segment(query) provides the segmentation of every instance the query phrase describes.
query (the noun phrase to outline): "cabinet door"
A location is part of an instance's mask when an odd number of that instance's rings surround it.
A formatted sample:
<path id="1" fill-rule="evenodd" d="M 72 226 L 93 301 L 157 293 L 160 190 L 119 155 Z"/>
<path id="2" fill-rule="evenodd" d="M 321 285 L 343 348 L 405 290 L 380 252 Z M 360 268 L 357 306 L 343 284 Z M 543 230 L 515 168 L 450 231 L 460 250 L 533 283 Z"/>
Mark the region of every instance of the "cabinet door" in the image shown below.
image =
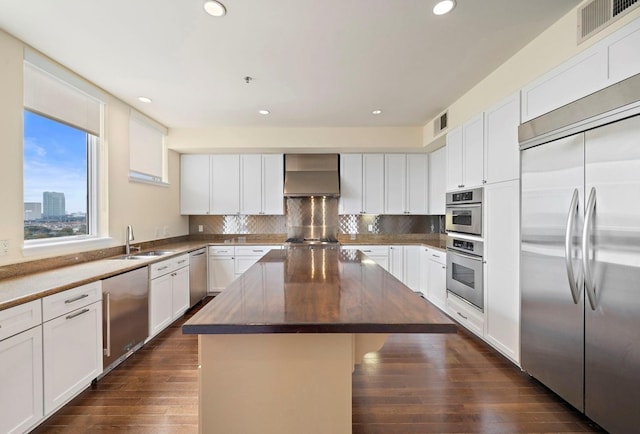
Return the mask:
<path id="1" fill-rule="evenodd" d="M 200 215 L 209 214 L 210 210 L 210 187 L 211 183 L 210 176 L 210 155 L 195 155 L 183 154 L 181 157 L 180 182 L 180 200 L 181 214 L 186 215 Z"/>
<path id="2" fill-rule="evenodd" d="M 407 190 L 406 194 L 407 200 L 406 209 L 407 213 L 411 214 L 426 215 L 428 211 L 429 160 L 428 154 L 407 154 L 406 158 L 407 164 Z"/>
<path id="3" fill-rule="evenodd" d="M 258 154 L 240 155 L 241 175 L 240 213 L 243 214 L 257 215 L 262 213 L 262 156 Z"/>
<path id="4" fill-rule="evenodd" d="M 282 154 L 269 154 L 262 156 L 262 214 L 271 215 L 284 215 L 284 198 L 283 193 L 284 171 L 284 158 Z"/>
<path id="5" fill-rule="evenodd" d="M 339 202 L 339 213 L 344 215 L 347 214 L 359 214 L 363 212 L 363 158 L 362 154 L 340 154 L 340 186 L 341 192 Z"/>
<path id="6" fill-rule="evenodd" d="M 484 163 L 484 113 L 480 113 L 463 125 L 463 183 L 464 189 L 483 185 Z"/>
<path id="7" fill-rule="evenodd" d="M 166 328 L 172 322 L 173 316 L 172 304 L 173 292 L 172 274 L 166 274 L 150 281 L 149 302 L 149 330 L 150 336 L 154 336 Z"/>
<path id="8" fill-rule="evenodd" d="M 420 246 L 404 246 L 404 284 L 415 291 L 420 291 L 420 281 L 421 277 L 420 264 Z"/>
<path id="9" fill-rule="evenodd" d="M 446 190 L 449 191 L 458 189 L 464 187 L 463 182 L 463 134 L 462 125 L 450 131 L 446 137 Z"/>
<path id="10" fill-rule="evenodd" d="M 221 215 L 238 214 L 240 209 L 240 162 L 239 155 L 211 155 L 211 214 Z"/>
<path id="11" fill-rule="evenodd" d="M 608 44 L 609 64 L 609 83 L 613 84 L 636 74 L 640 73 L 640 50 L 637 49 L 640 47 L 640 25 L 635 20 L 617 32 L 614 37 L 615 39 Z"/>
<path id="12" fill-rule="evenodd" d="M 26 432 L 43 418 L 43 367 L 42 344 L 42 325 L 33 328 L 1 341 L 0 342 L 0 433 L 19 433 Z"/>
<path id="13" fill-rule="evenodd" d="M 404 282 L 404 259 L 403 246 L 389 246 L 389 253 L 388 268 L 390 273 L 400 281 Z"/>
<path id="14" fill-rule="evenodd" d="M 244 273 L 249 268 L 257 262 L 260 258 L 260 256 L 236 256 L 235 259 L 234 269 L 234 273 L 236 277 Z"/>
<path id="15" fill-rule="evenodd" d="M 520 94 L 517 92 L 485 112 L 485 178 L 487 183 L 492 183 L 516 179 L 520 176 L 519 153 L 518 128 L 520 121 Z"/>
<path id="16" fill-rule="evenodd" d="M 363 154 L 363 212 L 369 214 L 380 214 L 384 213 L 384 154 Z"/>
<path id="17" fill-rule="evenodd" d="M 58 317 L 43 324 L 44 393 L 44 409 L 45 415 L 49 415 L 91 384 L 92 380 L 102 373 L 102 302 L 100 301 Z"/>
<path id="18" fill-rule="evenodd" d="M 384 213 L 394 215 L 404 214 L 407 210 L 406 197 L 406 181 L 407 171 L 405 154 L 385 154 L 384 184 L 385 188 L 385 206 Z"/>
<path id="19" fill-rule="evenodd" d="M 520 327 L 519 264 L 519 180 L 485 186 L 485 254 L 486 264 L 485 268 L 486 314 L 486 340 L 508 357 L 519 364 L 519 331 Z"/>
<path id="20" fill-rule="evenodd" d="M 446 265 L 443 264 L 429 258 L 425 264 L 428 268 L 428 286 L 427 299 L 436 306 L 444 311 L 446 308 Z"/>
<path id="21" fill-rule="evenodd" d="M 189 273 L 190 267 L 183 267 L 172 273 L 172 320 L 175 320 L 183 315 L 189 307 Z"/>
<path id="22" fill-rule="evenodd" d="M 428 211 L 429 215 L 445 215 L 447 172 L 446 164 L 447 160 L 446 153 L 446 148 L 442 148 L 429 154 L 428 191 L 428 200 L 429 204 Z"/>
<path id="23" fill-rule="evenodd" d="M 210 291 L 222 291 L 235 279 L 234 266 L 234 257 L 230 256 L 225 257 L 214 257 L 209 259 L 209 275 Z"/>

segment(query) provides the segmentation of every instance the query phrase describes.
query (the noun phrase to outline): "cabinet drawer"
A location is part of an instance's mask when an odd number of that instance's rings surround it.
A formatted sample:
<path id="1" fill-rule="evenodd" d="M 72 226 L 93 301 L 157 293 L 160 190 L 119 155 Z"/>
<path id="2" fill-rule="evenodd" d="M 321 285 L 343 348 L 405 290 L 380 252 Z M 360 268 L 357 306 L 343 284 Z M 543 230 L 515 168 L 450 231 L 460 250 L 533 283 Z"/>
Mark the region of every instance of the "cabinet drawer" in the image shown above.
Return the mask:
<path id="1" fill-rule="evenodd" d="M 43 322 L 45 322 L 79 308 L 93 303 L 102 299 L 102 290 L 101 281 L 96 281 L 49 296 L 42 299 Z"/>
<path id="2" fill-rule="evenodd" d="M 484 333 L 484 314 L 467 303 L 455 295 L 448 292 L 446 305 L 447 307 L 447 313 L 454 319 L 469 330 L 482 338 Z"/>
<path id="3" fill-rule="evenodd" d="M 34 301 L 0 311 L 0 341 L 14 335 L 38 325 L 42 323 L 42 309 L 40 300 L 34 300 Z"/>
<path id="4" fill-rule="evenodd" d="M 232 256 L 235 254 L 234 247 L 235 246 L 209 246 L 209 255 L 212 256 Z"/>
<path id="5" fill-rule="evenodd" d="M 442 251 L 434 249 L 426 248 L 427 253 L 427 257 L 428 259 L 438 263 L 446 266 L 446 253 Z"/>
<path id="6" fill-rule="evenodd" d="M 365 255 L 370 256 L 388 256 L 389 252 L 389 247 L 385 245 L 384 246 L 374 245 L 355 245 L 351 246 L 347 245 L 342 248 L 349 249 L 356 249 L 362 251 Z"/>
<path id="7" fill-rule="evenodd" d="M 235 256 L 256 256 L 260 257 L 263 256 L 271 250 L 274 249 L 280 249 L 280 246 L 235 246 Z"/>
<path id="8" fill-rule="evenodd" d="M 185 254 L 177 257 L 151 264 L 149 266 L 150 280 L 155 278 L 172 272 L 178 269 L 189 265 L 189 254 Z"/>

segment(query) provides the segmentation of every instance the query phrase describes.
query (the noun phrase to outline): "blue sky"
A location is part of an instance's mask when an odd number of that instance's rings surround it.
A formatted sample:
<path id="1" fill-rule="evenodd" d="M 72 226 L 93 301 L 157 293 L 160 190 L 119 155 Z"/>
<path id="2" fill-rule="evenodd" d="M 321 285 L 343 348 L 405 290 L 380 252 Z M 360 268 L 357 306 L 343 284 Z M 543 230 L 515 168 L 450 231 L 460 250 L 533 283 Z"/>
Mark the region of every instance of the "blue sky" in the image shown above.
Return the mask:
<path id="1" fill-rule="evenodd" d="M 86 140 L 86 132 L 59 123 L 25 110 L 24 115 L 24 202 L 42 202 L 42 193 L 46 191 L 65 192 L 66 212 L 86 212 L 86 185 L 87 181 Z"/>

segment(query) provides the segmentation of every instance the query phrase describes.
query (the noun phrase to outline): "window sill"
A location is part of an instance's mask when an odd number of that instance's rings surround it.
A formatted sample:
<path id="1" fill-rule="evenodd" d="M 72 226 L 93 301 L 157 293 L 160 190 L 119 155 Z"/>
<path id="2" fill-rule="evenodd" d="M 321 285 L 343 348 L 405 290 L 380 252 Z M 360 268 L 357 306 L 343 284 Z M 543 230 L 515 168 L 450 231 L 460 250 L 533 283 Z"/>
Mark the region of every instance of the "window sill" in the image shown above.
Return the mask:
<path id="1" fill-rule="evenodd" d="M 167 182 L 159 181 L 155 181 L 137 177 L 129 175 L 129 182 L 139 183 L 158 186 L 167 188 L 171 185 Z"/>
<path id="2" fill-rule="evenodd" d="M 63 254 L 95 249 L 110 247 L 112 244 L 113 239 L 110 237 L 92 237 L 90 238 L 86 238 L 62 241 L 44 241 L 32 243 L 26 241 L 22 250 L 24 257 L 40 255 L 55 254 Z"/>

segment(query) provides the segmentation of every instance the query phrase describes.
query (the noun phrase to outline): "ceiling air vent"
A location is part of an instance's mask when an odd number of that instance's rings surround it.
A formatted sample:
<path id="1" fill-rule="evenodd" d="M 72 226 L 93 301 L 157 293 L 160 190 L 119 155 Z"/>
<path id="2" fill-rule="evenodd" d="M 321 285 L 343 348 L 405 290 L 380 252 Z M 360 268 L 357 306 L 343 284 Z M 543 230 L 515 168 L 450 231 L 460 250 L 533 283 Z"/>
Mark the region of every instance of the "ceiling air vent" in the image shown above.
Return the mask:
<path id="1" fill-rule="evenodd" d="M 448 112 L 444 112 L 444 113 L 437 117 L 434 121 L 434 136 L 438 135 L 440 133 L 446 129 L 448 125 Z"/>
<path id="2" fill-rule="evenodd" d="M 581 43 L 608 26 L 626 14 L 640 5 L 639 0 L 593 0 L 582 7 L 578 9 L 578 43 Z"/>

